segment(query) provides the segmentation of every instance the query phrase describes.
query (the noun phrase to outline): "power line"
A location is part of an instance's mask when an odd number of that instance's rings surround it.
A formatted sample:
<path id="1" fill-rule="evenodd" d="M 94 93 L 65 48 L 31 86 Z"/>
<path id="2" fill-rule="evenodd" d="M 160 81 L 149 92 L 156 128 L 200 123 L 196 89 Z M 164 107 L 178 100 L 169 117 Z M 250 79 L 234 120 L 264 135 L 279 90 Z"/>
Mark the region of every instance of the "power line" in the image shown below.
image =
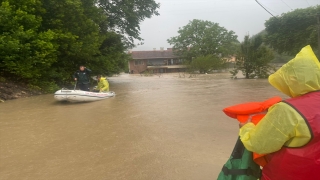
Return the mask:
<path id="1" fill-rule="evenodd" d="M 270 11 L 271 12 L 275 13 L 276 14 L 280 14 L 278 13 L 268 6 L 267 7 L 264 3 L 264 7 Z"/>
<path id="2" fill-rule="evenodd" d="M 256 0 L 255 1 L 264 9 L 271 15 L 274 17 L 276 17 L 271 13 L 261 4 Z"/>
<path id="3" fill-rule="evenodd" d="M 306 0 L 306 1 L 310 7 L 310 5 L 309 2 Z"/>
<path id="4" fill-rule="evenodd" d="M 293 10 L 290 6 L 289 7 L 287 3 L 286 3 L 282 0 L 281 0 L 283 3 L 287 5 L 287 7 L 288 7 L 292 10 Z"/>

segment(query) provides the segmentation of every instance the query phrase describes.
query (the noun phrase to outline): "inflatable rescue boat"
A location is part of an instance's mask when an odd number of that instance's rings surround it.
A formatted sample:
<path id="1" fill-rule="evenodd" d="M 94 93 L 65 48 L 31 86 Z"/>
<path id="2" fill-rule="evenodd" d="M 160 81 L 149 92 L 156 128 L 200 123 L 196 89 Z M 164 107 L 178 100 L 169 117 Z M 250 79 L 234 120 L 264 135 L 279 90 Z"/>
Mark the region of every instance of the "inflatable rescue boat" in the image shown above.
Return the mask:
<path id="1" fill-rule="evenodd" d="M 79 102 L 86 102 L 102 100 L 108 98 L 115 96 L 115 92 L 111 91 L 105 92 L 91 92 L 78 90 L 74 90 L 63 89 L 56 91 L 54 95 L 54 98 L 59 101 Z"/>

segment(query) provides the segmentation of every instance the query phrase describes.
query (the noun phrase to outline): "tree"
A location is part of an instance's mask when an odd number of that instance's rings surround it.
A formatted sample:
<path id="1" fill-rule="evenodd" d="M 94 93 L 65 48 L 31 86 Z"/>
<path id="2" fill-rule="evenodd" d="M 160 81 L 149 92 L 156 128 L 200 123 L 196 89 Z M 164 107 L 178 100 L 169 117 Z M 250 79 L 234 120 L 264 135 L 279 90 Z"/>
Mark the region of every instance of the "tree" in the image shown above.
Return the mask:
<path id="1" fill-rule="evenodd" d="M 220 27 L 219 24 L 208 21 L 199 20 L 195 20 L 191 21 L 187 25 L 182 28 L 179 28 L 179 35 L 171 38 L 167 40 L 173 47 L 174 51 L 175 49 L 176 54 L 189 60 L 197 57 L 210 55 L 220 57 L 225 57 L 231 55 L 235 52 L 236 43 L 238 43 L 237 38 L 233 31 L 229 31 L 223 27 Z"/>
<path id="2" fill-rule="evenodd" d="M 105 37 L 104 35 L 100 33 L 100 29 L 98 24 L 102 21 L 105 21 L 106 17 L 99 14 L 99 9 L 93 4 L 93 0 L 57 0 L 53 1 L 49 0 L 43 0 L 43 6 L 46 12 L 41 16 L 43 17 L 42 26 L 43 29 L 51 29 L 55 34 L 55 38 L 53 41 L 57 46 L 57 61 L 52 66 L 49 76 L 49 78 L 57 82 L 64 83 L 71 80 L 70 72 L 74 72 L 80 65 L 86 65 L 90 67 L 91 63 L 94 62 L 95 56 L 100 53 L 99 48 Z"/>
<path id="3" fill-rule="evenodd" d="M 274 58 L 273 53 L 269 48 L 264 45 L 263 46 L 262 35 L 258 35 L 251 38 L 249 36 L 245 36 L 244 40 L 241 44 L 240 47 L 236 56 L 236 65 L 235 69 L 231 72 L 234 76 L 240 70 L 246 78 L 252 78 L 256 77 L 261 78 L 267 78 L 269 75 L 271 70 L 271 66 L 269 64 L 273 59 Z"/>
<path id="4" fill-rule="evenodd" d="M 191 61 L 188 65 L 190 73 L 191 72 L 199 71 L 201 73 L 209 73 L 213 70 L 221 69 L 225 65 L 224 61 L 222 61 L 219 57 L 211 55 L 206 55 L 208 56 L 200 56 Z"/>
<path id="5" fill-rule="evenodd" d="M 317 39 L 318 41 L 317 32 L 317 15 L 320 10 L 320 6 L 314 6 L 316 7 L 311 7 L 304 9 L 297 9 L 291 12 L 285 13 L 280 16 L 271 18 L 265 22 L 266 31 L 267 33 L 265 37 L 265 43 L 280 53 L 287 53 L 291 55 L 295 55 L 303 47 L 307 45 L 311 45 L 313 47 L 318 47 Z"/>
<path id="6" fill-rule="evenodd" d="M 154 0 L 126 1 L 86 0 L 58 0 L 54 1 L 48 0 L 44 0 L 44 6 L 46 10 L 43 26 L 47 29 L 54 29 L 57 34 L 56 42 L 59 46 L 58 62 L 53 66 L 58 72 L 59 78 L 66 81 L 70 78 L 69 74 L 81 64 L 85 64 L 89 67 L 96 73 L 111 75 L 125 69 L 127 65 L 127 56 L 125 52 L 130 42 L 126 41 L 124 37 L 131 38 L 139 38 L 139 23 L 145 18 L 157 13 L 158 4 L 154 4 Z"/>
<path id="7" fill-rule="evenodd" d="M 105 13 L 108 18 L 108 26 L 109 30 L 112 30 L 118 34 L 121 34 L 124 41 L 128 47 L 134 47 L 134 39 L 143 40 L 140 36 L 140 24 L 145 18 L 149 18 L 154 15 L 159 15 L 157 10 L 161 5 L 153 0 L 97 0 L 99 7 L 103 8 Z"/>
<path id="8" fill-rule="evenodd" d="M 124 43 L 122 43 L 121 37 L 122 36 L 113 32 L 108 32 L 105 39 L 102 43 L 99 49 L 100 51 L 99 55 L 96 56 L 96 61 L 93 65 L 93 69 L 94 69 L 96 73 L 107 75 L 117 74 L 118 73 L 124 70 L 127 70 L 124 72 L 128 72 L 128 66 L 129 55 L 125 53 L 126 48 Z"/>
<path id="9" fill-rule="evenodd" d="M 0 30 L 1 34 L 0 39 L 0 70 L 3 72 L 12 74 L 21 79 L 35 80 L 41 77 L 43 73 L 49 70 L 51 66 L 56 60 L 56 47 L 52 41 L 54 38 L 54 32 L 50 30 L 41 31 L 40 29 L 42 18 L 36 14 L 38 14 L 43 11 L 40 1 L 34 0 L 26 0 L 22 2 L 18 1 L 19 2 L 7 0 L 1 3 L 0 10 Z"/>
<path id="10" fill-rule="evenodd" d="M 121 72 L 127 68 L 127 64 L 128 56 L 125 52 L 129 45 L 133 46 L 133 38 L 139 39 L 139 23 L 144 19 L 158 13 L 156 9 L 160 6 L 152 0 L 114 0 L 112 1 L 102 0 L 26 0 L 22 1 L 18 0 L 3 0 L 0 5 L 0 75 L 7 77 L 13 75 L 15 79 L 19 79 L 30 84 L 34 87 L 41 87 L 51 91 L 59 85 L 63 85 L 67 84 L 72 80 L 71 76 L 74 71 L 78 69 L 79 65 L 85 65 L 91 68 L 95 74 L 101 74 L 110 75 Z"/>

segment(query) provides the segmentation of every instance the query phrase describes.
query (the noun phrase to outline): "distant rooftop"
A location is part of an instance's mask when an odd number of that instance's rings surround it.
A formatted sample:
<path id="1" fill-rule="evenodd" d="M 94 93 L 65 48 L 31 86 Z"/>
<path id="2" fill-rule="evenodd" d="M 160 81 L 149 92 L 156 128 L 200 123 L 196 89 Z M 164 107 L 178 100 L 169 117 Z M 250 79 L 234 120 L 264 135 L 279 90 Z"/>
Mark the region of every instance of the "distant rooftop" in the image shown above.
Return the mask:
<path id="1" fill-rule="evenodd" d="M 172 48 L 168 48 L 165 50 L 162 48 L 159 49 L 161 50 L 157 50 L 154 48 L 153 50 L 147 51 L 130 51 L 129 54 L 131 54 L 133 59 L 152 59 L 169 58 L 176 58 L 179 56 L 175 56 L 173 53 Z"/>

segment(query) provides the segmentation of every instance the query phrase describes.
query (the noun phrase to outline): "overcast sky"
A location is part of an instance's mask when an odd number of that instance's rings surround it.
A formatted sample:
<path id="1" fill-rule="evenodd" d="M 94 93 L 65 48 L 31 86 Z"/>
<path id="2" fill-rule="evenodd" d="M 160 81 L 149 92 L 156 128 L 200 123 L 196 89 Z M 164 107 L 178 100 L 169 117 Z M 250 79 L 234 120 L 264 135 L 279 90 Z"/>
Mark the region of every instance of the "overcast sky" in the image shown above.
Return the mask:
<path id="1" fill-rule="evenodd" d="M 178 29 L 188 24 L 190 20 L 196 19 L 203 20 L 207 20 L 216 23 L 230 31 L 231 29 L 238 36 L 238 40 L 241 42 L 246 34 L 255 35 L 264 29 L 264 23 L 272 16 L 265 10 L 254 0 L 154 0 L 159 3 L 160 3 L 159 16 L 155 16 L 142 22 L 140 27 L 141 29 L 141 36 L 144 40 L 144 44 L 136 47 L 132 50 L 151 50 L 155 47 L 158 51 L 162 47 L 170 49 L 171 45 L 167 43 L 167 39 L 178 35 Z M 258 2 L 264 6 L 269 12 L 275 16 L 280 15 L 298 8 L 305 8 L 311 6 L 320 5 L 320 0 L 258 0 Z"/>

